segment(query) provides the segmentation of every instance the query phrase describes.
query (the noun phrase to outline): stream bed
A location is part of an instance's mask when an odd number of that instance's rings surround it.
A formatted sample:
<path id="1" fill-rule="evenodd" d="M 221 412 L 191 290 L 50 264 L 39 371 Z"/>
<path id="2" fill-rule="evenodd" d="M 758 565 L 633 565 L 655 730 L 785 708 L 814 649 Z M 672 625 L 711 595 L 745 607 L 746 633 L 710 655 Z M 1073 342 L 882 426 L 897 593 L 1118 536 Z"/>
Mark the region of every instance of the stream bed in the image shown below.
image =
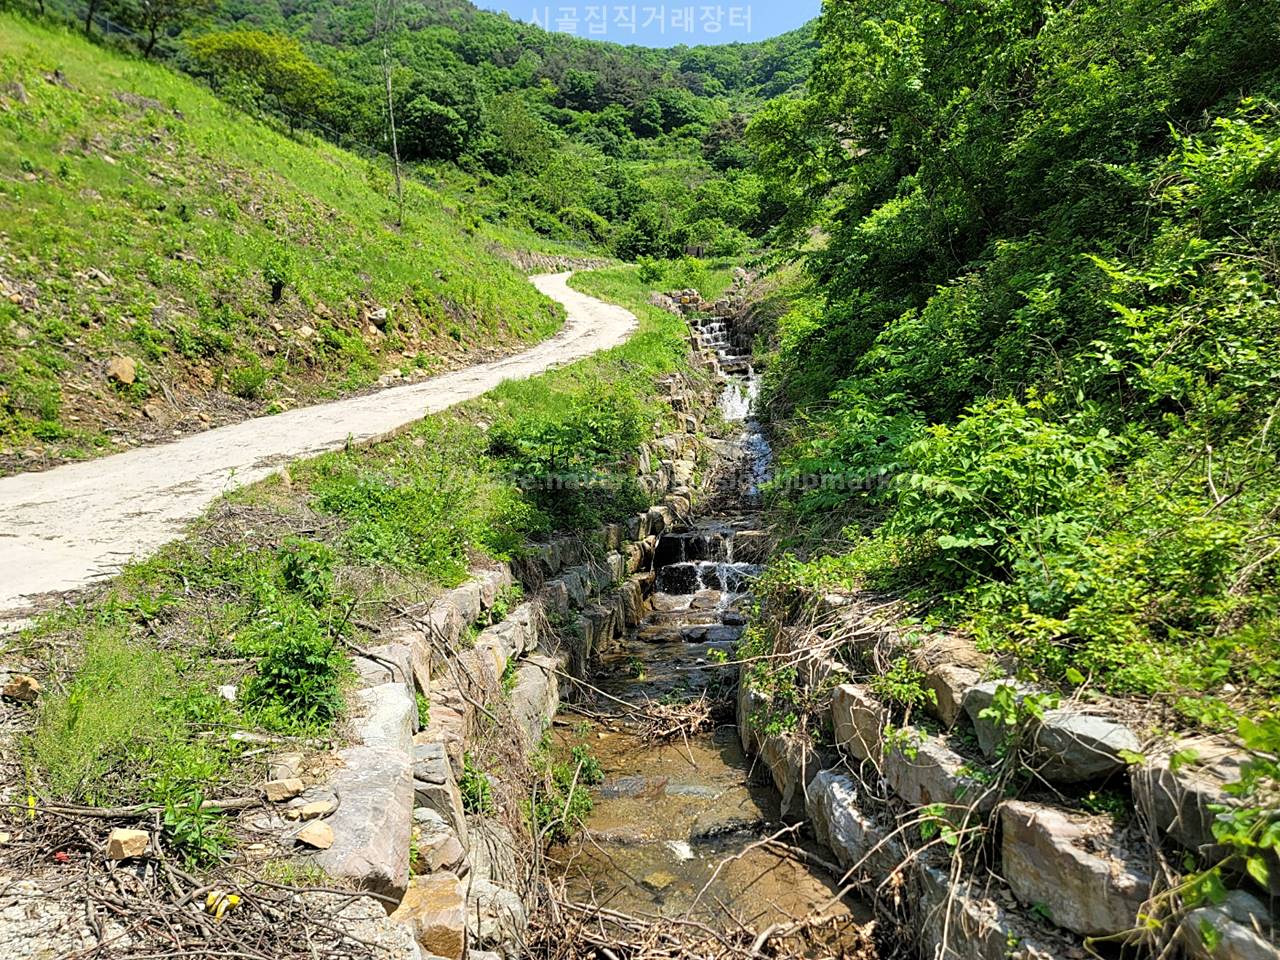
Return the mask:
<path id="1" fill-rule="evenodd" d="M 724 418 L 738 427 L 729 442 L 730 478 L 695 526 L 665 532 L 657 546 L 654 565 L 656 577 L 649 616 L 603 655 L 591 683 L 603 692 L 592 709 L 614 716 L 591 718 L 556 727 L 562 747 L 584 742 L 602 765 L 604 782 L 592 788 L 594 804 L 581 837 L 550 852 L 573 899 L 633 915 L 692 919 L 725 930 L 740 924 L 756 931 L 821 911 L 838 929 L 870 919 L 870 910 L 854 899 L 837 897 L 836 879 L 791 850 L 760 842 L 783 827 L 778 796 L 766 772 L 745 755 L 727 696 L 736 679 L 737 666 L 725 665 L 746 628 L 759 545 L 759 486 L 769 475 L 770 451 L 759 426 L 750 416 L 757 383 L 747 359 L 731 351 L 722 321 L 703 322 L 702 337 L 721 352 L 722 367 L 732 375 L 720 403 Z M 662 741 L 647 736 L 641 718 L 651 704 L 693 702 L 705 694 L 716 706 L 711 727 L 695 735 Z M 784 838 L 787 844 L 828 860 L 830 855 L 808 844 L 795 830 Z"/>

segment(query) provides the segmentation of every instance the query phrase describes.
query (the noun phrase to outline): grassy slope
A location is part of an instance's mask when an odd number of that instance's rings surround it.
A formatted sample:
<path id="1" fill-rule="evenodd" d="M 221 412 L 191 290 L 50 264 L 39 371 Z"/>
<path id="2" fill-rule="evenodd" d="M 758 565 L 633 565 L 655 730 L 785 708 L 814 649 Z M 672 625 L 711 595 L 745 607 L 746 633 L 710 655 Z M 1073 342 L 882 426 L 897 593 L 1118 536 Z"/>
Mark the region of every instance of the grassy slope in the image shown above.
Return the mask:
<path id="1" fill-rule="evenodd" d="M 544 337 L 560 323 L 560 311 L 460 227 L 438 193 L 409 183 L 404 230 L 396 230 L 390 176 L 367 161 L 310 138 L 293 140 L 233 110 L 194 83 L 166 69 L 94 47 L 75 35 L 0 13 L 0 286 L 0 470 L 104 453 L 118 435 L 135 438 L 231 419 L 331 396 L 370 384 L 387 369 L 434 370 Z M 104 364 L 117 352 L 138 360 L 138 383 L 124 391 L 107 382 Z M 392 308 L 385 333 L 362 321 L 362 306 Z M 289 280 L 279 303 L 272 303 L 267 272 Z"/>
<path id="2" fill-rule="evenodd" d="M 35 795 L 105 804 L 148 800 L 186 802 L 195 794 L 218 795 L 222 783 L 259 775 L 236 741 L 198 737 L 209 727 L 303 733 L 327 729 L 339 704 L 348 644 L 366 644 L 370 628 L 461 576 L 480 557 L 518 554 L 523 542 L 558 527 L 554 511 L 512 483 L 523 464 L 495 454 L 490 445 L 496 430 L 521 440 L 567 426 L 585 429 L 607 408 L 628 411 L 632 432 L 645 437 L 666 415 L 655 380 L 685 368 L 684 322 L 646 303 L 648 290 L 632 267 L 575 276 L 575 286 L 632 308 L 641 324 L 627 344 L 529 380 L 506 384 L 475 401 L 427 418 L 400 437 L 368 449 L 338 452 L 292 466 L 288 484 L 275 477 L 224 498 L 181 540 L 138 564 L 77 606 L 50 616 L 0 648 L 0 664 L 40 676 L 46 691 L 31 739 L 10 755 L 23 755 Z M 574 516 L 587 526 L 635 507 L 636 490 L 625 486 L 595 495 Z M 592 466 L 624 477 L 632 468 L 618 468 L 629 448 L 605 443 Z M 705 277 L 708 294 L 723 289 L 728 274 L 723 269 Z M 232 683 L 242 692 L 234 705 L 219 699 L 215 690 Z"/>

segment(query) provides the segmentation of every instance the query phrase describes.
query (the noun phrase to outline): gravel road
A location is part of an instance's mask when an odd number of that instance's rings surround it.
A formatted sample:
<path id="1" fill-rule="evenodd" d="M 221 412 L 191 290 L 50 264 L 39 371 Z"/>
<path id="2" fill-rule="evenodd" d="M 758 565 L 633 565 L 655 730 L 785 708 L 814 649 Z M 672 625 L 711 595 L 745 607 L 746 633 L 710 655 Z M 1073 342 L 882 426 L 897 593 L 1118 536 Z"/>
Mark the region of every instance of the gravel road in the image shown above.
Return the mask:
<path id="1" fill-rule="evenodd" d="M 185 526 L 226 490 L 259 480 L 286 463 L 340 447 L 349 440 L 368 443 L 424 416 L 477 396 L 507 380 L 525 378 L 624 342 L 637 323 L 632 313 L 570 289 L 568 272 L 531 277 L 538 290 L 566 306 L 567 322 L 559 334 L 516 356 L 446 374 L 415 384 L 230 425 L 168 443 L 36 473 L 0 478 L 0 626 L 19 623 L 47 594 L 78 589 L 115 573 L 128 560 L 146 555 L 181 535 Z"/>

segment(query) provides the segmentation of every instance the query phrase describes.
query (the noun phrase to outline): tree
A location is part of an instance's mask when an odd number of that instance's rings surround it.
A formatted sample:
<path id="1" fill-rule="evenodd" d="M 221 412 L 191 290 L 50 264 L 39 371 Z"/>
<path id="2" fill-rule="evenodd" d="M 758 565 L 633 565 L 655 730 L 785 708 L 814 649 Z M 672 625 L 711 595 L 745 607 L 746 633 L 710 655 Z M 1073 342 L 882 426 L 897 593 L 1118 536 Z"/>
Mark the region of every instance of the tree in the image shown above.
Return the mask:
<path id="1" fill-rule="evenodd" d="M 239 30 L 208 34 L 191 40 L 189 44 L 194 62 L 199 69 L 211 75 L 217 85 L 239 84 L 250 100 L 259 104 L 265 100 L 273 101 L 288 114 L 291 128 L 295 125 L 295 115 L 314 115 L 323 112 L 327 99 L 336 91 L 336 84 L 328 72 L 308 58 L 299 43 L 291 37 L 258 31 Z"/>
<path id="2" fill-rule="evenodd" d="M 426 96 L 417 96 L 402 109 L 400 120 L 401 145 L 408 160 L 455 160 L 462 152 L 467 132 L 467 123 L 453 108 L 436 103 Z"/>
<path id="3" fill-rule="evenodd" d="M 146 32 L 148 38 L 144 48 L 144 56 L 150 57 L 161 33 L 179 32 L 201 17 L 213 13 L 216 7 L 217 0 L 119 0 L 112 6 L 115 12 L 125 24 L 137 30 Z"/>

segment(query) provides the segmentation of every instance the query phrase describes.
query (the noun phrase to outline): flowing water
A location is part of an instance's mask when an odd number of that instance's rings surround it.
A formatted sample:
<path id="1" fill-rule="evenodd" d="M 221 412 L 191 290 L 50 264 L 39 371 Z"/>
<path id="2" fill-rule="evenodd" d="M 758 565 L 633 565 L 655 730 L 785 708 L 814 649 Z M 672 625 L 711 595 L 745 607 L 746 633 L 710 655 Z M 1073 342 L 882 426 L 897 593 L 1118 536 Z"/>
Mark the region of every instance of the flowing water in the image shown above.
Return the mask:
<path id="1" fill-rule="evenodd" d="M 730 487 L 715 498 L 711 514 L 688 529 L 669 531 L 659 541 L 655 557 L 656 580 L 651 612 L 641 625 L 605 654 L 591 682 L 615 700 L 600 698 L 597 710 L 624 714 L 617 701 L 635 706 L 632 717 L 589 721 L 571 730 L 559 727 L 565 743 L 587 742 L 604 769 L 604 783 L 593 788 L 594 804 L 583 838 L 555 852 L 573 898 L 636 915 L 686 916 L 726 927 L 739 922 L 757 931 L 771 924 L 801 917 L 834 899 L 834 880 L 791 853 L 757 842 L 782 827 L 778 797 L 766 775 L 744 753 L 729 705 L 717 711 L 712 730 L 660 744 L 645 737 L 634 717 L 655 702 L 682 702 L 727 691 L 737 667 L 721 665 L 744 632 L 752 579 L 757 572 L 759 489 L 769 472 L 769 447 L 751 409 L 759 386 L 747 358 L 732 351 L 724 322 L 714 319 L 700 325 L 703 342 L 717 349 L 730 380 L 720 401 L 726 419 L 739 425 L 730 447 L 735 462 Z M 825 912 L 831 917 L 865 921 L 868 912 L 858 903 L 836 900 Z M 792 834 L 787 842 L 804 845 Z"/>

